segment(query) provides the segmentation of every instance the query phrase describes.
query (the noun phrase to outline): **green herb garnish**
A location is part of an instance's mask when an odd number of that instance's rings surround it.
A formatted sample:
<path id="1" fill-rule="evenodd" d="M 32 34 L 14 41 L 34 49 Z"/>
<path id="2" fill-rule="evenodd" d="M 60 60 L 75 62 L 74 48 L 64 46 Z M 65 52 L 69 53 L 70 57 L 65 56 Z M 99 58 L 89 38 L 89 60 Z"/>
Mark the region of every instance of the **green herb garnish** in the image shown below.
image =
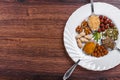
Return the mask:
<path id="1" fill-rule="evenodd" d="M 99 39 L 101 39 L 101 34 L 99 32 L 95 32 L 94 34 L 93 32 L 93 36 L 94 40 L 98 42 Z"/>

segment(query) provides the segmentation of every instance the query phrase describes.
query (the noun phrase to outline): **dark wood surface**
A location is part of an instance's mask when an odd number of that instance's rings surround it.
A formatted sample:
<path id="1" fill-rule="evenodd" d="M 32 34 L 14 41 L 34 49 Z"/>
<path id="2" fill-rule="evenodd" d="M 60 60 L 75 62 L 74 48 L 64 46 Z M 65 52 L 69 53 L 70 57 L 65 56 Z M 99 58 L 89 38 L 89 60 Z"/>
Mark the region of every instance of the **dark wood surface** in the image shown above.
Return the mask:
<path id="1" fill-rule="evenodd" d="M 72 13 L 74 11 L 81 6 L 85 4 L 89 3 L 89 0 L 21 0 L 0 0 L 0 80 L 62 80 L 62 78 L 67 69 L 73 65 L 74 63 L 70 58 L 65 50 L 63 43 L 63 31 L 67 20 Z M 120 80 L 120 66 L 118 66 L 112 69 L 107 71 L 97 72 L 87 70 L 79 66 L 78 66 L 72 75 L 68 80 Z M 106 2 L 116 6 L 120 9 L 120 0 L 94 0 L 97 1 Z"/>

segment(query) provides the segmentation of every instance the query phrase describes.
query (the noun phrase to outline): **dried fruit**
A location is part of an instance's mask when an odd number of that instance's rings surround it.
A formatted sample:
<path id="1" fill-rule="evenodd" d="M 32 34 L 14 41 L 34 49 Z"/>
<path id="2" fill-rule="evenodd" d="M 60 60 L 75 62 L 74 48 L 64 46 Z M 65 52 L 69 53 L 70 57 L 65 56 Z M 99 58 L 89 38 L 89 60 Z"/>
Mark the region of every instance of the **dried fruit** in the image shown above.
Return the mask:
<path id="1" fill-rule="evenodd" d="M 103 28 L 108 29 L 109 26 L 107 25 Z"/>
<path id="2" fill-rule="evenodd" d="M 99 28 L 98 30 L 99 34 L 101 32 L 101 28 Z"/>
<path id="3" fill-rule="evenodd" d="M 100 27 L 101 31 L 98 29 L 99 31 L 98 32 L 103 32 L 108 29 L 110 28 L 114 28 L 115 26 L 112 21 L 113 20 L 109 19 L 105 16 L 100 15 L 99 17 L 100 21 Z"/>
<path id="4" fill-rule="evenodd" d="M 100 15 L 99 18 L 102 19 L 103 17 L 104 16 Z"/>

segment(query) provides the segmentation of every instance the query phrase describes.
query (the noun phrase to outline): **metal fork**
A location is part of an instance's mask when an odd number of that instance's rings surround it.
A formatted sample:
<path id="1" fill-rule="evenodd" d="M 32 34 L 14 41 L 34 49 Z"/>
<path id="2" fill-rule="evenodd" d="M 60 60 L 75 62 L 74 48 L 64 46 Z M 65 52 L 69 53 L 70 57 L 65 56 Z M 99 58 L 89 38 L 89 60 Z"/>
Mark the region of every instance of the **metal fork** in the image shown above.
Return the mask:
<path id="1" fill-rule="evenodd" d="M 73 72 L 80 61 L 80 58 L 72 67 L 67 70 L 63 77 L 63 80 L 65 80 L 69 78 Z"/>

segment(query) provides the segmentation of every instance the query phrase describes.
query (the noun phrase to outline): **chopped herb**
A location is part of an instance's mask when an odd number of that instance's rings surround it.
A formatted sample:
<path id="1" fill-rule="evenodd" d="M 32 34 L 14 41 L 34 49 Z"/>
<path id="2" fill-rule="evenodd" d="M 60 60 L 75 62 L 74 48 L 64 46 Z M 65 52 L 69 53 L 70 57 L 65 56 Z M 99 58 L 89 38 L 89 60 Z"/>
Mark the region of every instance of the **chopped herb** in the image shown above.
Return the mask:
<path id="1" fill-rule="evenodd" d="M 93 32 L 93 36 L 94 40 L 98 42 L 99 39 L 101 39 L 101 34 L 99 32 L 95 32 L 94 34 Z"/>

